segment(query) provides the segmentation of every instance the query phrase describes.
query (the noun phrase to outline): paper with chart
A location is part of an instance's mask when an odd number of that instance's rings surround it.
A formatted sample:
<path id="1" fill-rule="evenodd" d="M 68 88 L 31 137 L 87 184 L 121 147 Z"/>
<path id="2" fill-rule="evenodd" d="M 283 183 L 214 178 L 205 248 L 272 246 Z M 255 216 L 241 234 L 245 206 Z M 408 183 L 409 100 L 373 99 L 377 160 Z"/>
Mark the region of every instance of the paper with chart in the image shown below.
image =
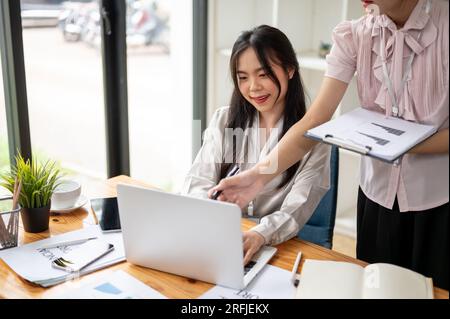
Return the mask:
<path id="1" fill-rule="evenodd" d="M 146 285 L 134 277 L 123 271 L 119 270 L 105 275 L 100 279 L 86 284 L 81 284 L 81 286 L 73 289 L 69 289 L 62 294 L 55 296 L 46 296 L 50 298 L 61 299 L 168 299 L 166 297 L 154 289 Z"/>
<path id="2" fill-rule="evenodd" d="M 436 132 L 437 128 L 430 125 L 424 125 L 404 120 L 399 118 L 387 117 L 383 114 L 362 108 L 358 108 L 334 119 L 307 132 L 306 136 L 335 144 L 344 148 L 354 146 L 367 149 L 367 155 L 379 158 L 388 161 L 393 161 L 413 147 Z"/>
<path id="3" fill-rule="evenodd" d="M 61 283 L 91 272 L 125 260 L 125 256 L 122 236 L 122 232 L 112 233 L 102 233 L 99 227 L 96 225 L 79 230 L 66 233 L 46 239 L 6 250 L 0 252 L 0 258 L 21 277 L 29 281 L 37 284 L 46 287 Z M 46 249 L 42 247 L 55 243 L 89 237 L 97 237 L 114 245 L 114 250 L 83 269 L 80 273 L 71 273 L 52 267 L 51 262 L 56 259 L 63 256 L 74 249 L 81 249 L 82 244 L 78 245 L 64 246 Z"/>
<path id="4" fill-rule="evenodd" d="M 271 265 L 266 265 L 254 279 L 250 283 L 245 289 L 237 290 L 220 286 L 216 286 L 207 291 L 206 293 L 199 297 L 199 299 L 290 299 L 294 297 L 296 288 L 291 281 L 292 274 L 288 271 Z"/>

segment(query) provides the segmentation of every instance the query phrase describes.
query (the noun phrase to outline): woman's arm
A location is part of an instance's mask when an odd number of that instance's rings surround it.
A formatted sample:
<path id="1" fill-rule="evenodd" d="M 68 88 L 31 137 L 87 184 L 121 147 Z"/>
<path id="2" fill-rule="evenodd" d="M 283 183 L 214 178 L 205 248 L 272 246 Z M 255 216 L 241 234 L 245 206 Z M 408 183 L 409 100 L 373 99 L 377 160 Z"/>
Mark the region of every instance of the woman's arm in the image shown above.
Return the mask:
<path id="1" fill-rule="evenodd" d="M 284 198 L 282 203 L 279 209 L 262 217 L 258 225 L 244 233 L 244 263 L 248 262 L 257 251 L 265 244 L 272 245 L 276 245 L 286 241 L 296 236 L 298 232 L 310 218 L 318 205 L 323 196 L 329 190 L 330 162 L 330 151 L 331 147 L 325 144 L 320 144 L 315 146 L 302 162 L 301 170 L 296 175 L 291 188 Z"/>
<path id="2" fill-rule="evenodd" d="M 330 186 L 330 162 L 331 146 L 322 143 L 315 146 L 307 156 L 303 159 L 301 169 L 296 175 L 291 189 L 284 199 L 279 210 L 271 214 L 262 217 L 259 224 L 252 229 L 261 233 L 265 238 L 266 243 L 273 245 L 278 244 L 292 238 L 309 219 L 323 196 L 328 190 Z"/>
<path id="3" fill-rule="evenodd" d="M 289 129 L 278 144 L 267 157 L 253 168 L 236 176 L 222 180 L 217 186 L 210 190 L 209 196 L 216 190 L 223 190 L 218 200 L 224 200 L 236 203 L 241 207 L 245 207 L 268 182 L 297 162 L 317 143 L 303 136 L 306 131 L 330 120 L 342 98 L 348 86 L 345 82 L 331 78 L 325 76 L 318 94 L 316 98 L 303 118 Z"/>
<path id="4" fill-rule="evenodd" d="M 323 81 L 317 97 L 303 118 L 293 126 L 290 129 L 281 140 L 278 145 L 266 158 L 263 162 L 257 165 L 260 170 L 265 176 L 266 183 L 278 175 L 303 158 L 304 155 L 310 151 L 317 142 L 305 137 L 306 131 L 330 120 L 341 100 L 348 86 L 347 83 L 331 78 L 325 77 Z"/>
<path id="5" fill-rule="evenodd" d="M 449 129 L 447 128 L 436 133 L 432 136 L 426 140 L 419 144 L 409 151 L 410 154 L 440 154 L 449 152 Z"/>

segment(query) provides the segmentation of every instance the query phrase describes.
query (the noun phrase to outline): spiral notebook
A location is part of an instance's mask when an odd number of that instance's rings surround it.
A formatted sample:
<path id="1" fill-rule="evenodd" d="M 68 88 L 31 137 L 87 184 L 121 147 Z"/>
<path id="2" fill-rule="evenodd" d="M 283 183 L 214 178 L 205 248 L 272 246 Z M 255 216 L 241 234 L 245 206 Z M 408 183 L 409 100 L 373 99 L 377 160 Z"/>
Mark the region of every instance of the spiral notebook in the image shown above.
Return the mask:
<path id="1" fill-rule="evenodd" d="M 437 127 L 411 122 L 400 118 L 386 117 L 384 114 L 372 111 L 359 107 L 332 120 L 307 131 L 304 136 L 329 144 L 333 145 L 387 162 L 393 162 L 415 146 L 428 138 L 437 131 Z"/>

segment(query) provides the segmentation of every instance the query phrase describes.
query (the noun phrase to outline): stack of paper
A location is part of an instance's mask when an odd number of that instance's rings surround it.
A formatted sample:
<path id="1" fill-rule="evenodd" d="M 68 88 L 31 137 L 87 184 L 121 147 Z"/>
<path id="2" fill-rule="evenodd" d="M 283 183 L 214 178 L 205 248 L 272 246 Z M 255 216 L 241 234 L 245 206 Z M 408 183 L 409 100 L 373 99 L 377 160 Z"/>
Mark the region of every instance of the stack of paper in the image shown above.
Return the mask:
<path id="1" fill-rule="evenodd" d="M 102 233 L 98 226 L 92 226 L 90 227 L 56 236 L 44 240 L 38 241 L 18 247 L 6 250 L 0 252 L 0 258 L 12 269 L 20 276 L 26 280 L 44 287 L 47 287 L 71 280 L 78 277 L 96 270 L 101 269 L 125 260 L 125 255 L 122 236 L 122 232 L 112 233 Z M 78 273 L 70 273 L 52 267 L 51 262 L 55 259 L 62 257 L 70 251 L 81 247 L 83 245 L 62 246 L 54 248 L 41 248 L 56 243 L 75 240 L 89 237 L 96 237 L 114 245 L 114 250 L 83 269 Z"/>

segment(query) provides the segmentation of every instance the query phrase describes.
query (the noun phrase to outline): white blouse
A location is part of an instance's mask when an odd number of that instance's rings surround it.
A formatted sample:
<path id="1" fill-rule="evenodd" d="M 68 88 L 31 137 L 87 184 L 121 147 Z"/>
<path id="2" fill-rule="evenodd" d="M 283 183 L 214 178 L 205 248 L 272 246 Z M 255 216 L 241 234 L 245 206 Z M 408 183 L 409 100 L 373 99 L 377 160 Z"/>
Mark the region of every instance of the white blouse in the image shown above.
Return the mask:
<path id="1" fill-rule="evenodd" d="M 253 209 L 244 209 L 243 216 L 253 216 L 259 220 L 259 224 L 251 229 L 264 236 L 266 244 L 275 245 L 294 237 L 309 219 L 322 198 L 329 188 L 329 177 L 330 147 L 324 144 L 318 144 L 303 159 L 293 178 L 284 186 L 280 189 L 277 188 L 283 178 L 284 174 L 280 175 L 267 184 L 251 204 Z M 222 162 L 231 162 L 233 155 L 233 150 L 232 146 L 233 136 L 230 129 L 225 130 L 229 107 L 222 107 L 217 110 L 213 116 L 209 126 L 204 135 L 204 142 L 184 182 L 181 193 L 196 197 L 207 198 L 207 192 L 219 182 Z M 267 155 L 277 144 L 283 123 L 282 117 L 270 134 L 266 142 L 260 142 L 259 117 L 258 115 L 252 127 L 239 132 L 233 131 L 238 140 L 237 153 L 240 170 L 244 171 L 254 166 L 259 160 Z"/>

